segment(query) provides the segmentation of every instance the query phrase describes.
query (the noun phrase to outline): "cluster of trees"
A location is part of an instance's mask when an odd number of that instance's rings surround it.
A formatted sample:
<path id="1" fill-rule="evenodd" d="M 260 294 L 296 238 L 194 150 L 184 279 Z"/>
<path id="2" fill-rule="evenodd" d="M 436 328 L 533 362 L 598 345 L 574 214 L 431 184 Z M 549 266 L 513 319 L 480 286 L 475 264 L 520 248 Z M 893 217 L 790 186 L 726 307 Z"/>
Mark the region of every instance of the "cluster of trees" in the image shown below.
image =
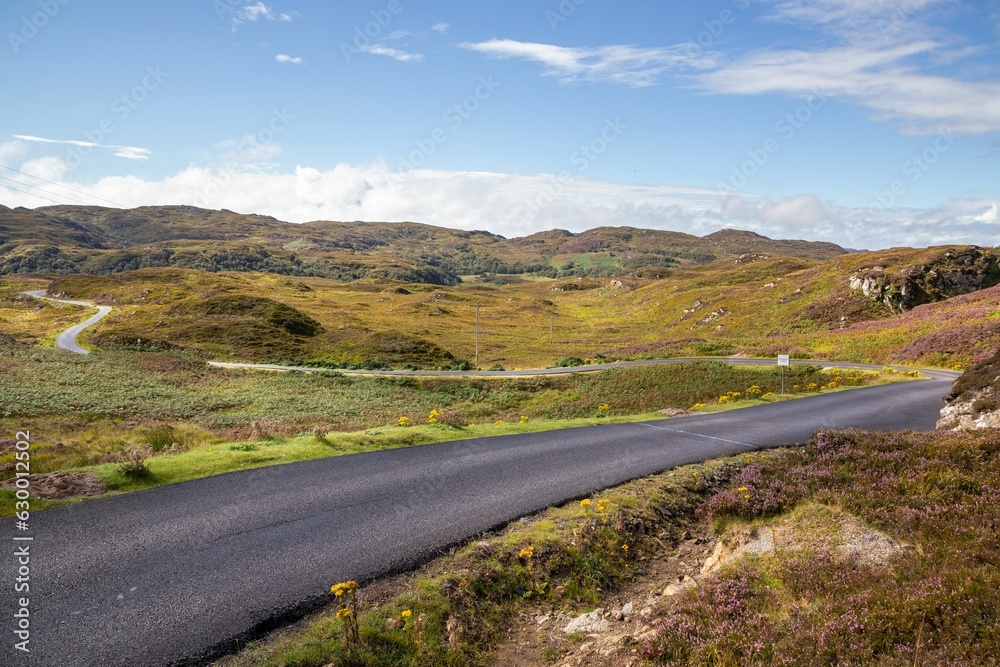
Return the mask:
<path id="1" fill-rule="evenodd" d="M 168 248 L 151 248 L 140 251 L 124 250 L 108 253 L 73 256 L 58 247 L 51 246 L 4 254 L 0 247 L 0 275 L 27 273 L 48 273 L 53 274 L 86 273 L 102 275 L 147 268 L 176 267 L 210 271 L 259 272 L 290 276 L 310 276 L 342 281 L 365 279 L 382 279 L 449 286 L 461 283 L 460 275 L 519 275 L 530 274 L 548 277 L 608 277 L 653 268 L 665 269 L 677 265 L 676 257 L 656 252 L 611 256 L 612 261 L 583 266 L 569 262 L 559 269 L 548 262 L 505 261 L 493 255 L 465 247 L 442 252 L 427 251 L 387 265 L 372 261 L 332 261 L 322 257 L 302 258 L 294 254 L 278 256 L 261 247 L 246 247 L 200 250 L 176 250 Z"/>

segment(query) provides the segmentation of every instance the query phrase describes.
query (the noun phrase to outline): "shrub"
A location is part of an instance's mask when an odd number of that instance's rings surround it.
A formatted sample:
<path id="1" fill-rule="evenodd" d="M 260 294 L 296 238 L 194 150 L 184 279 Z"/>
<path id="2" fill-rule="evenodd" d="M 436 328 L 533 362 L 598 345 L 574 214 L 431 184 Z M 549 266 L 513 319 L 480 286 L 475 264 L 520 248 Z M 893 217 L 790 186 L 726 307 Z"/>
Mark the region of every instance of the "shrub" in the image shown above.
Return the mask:
<path id="1" fill-rule="evenodd" d="M 151 473 L 147 459 L 152 454 L 151 449 L 142 447 L 131 446 L 122 453 L 120 462 L 117 468 L 118 472 L 127 477 L 136 478 L 146 477 Z"/>
<path id="2" fill-rule="evenodd" d="M 584 361 L 581 357 L 575 356 L 569 356 L 571 357 L 566 357 L 557 362 L 556 367 L 562 368 L 569 367 L 573 367 L 582 366 L 586 363 Z"/>

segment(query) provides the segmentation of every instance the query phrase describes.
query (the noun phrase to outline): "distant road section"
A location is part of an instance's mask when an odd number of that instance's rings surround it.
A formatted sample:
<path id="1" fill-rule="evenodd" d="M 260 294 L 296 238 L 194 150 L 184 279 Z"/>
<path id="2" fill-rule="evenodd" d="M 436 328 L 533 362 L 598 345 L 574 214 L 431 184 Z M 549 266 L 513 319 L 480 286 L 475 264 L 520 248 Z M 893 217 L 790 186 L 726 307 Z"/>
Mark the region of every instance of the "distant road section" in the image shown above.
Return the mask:
<path id="1" fill-rule="evenodd" d="M 98 306 L 90 302 L 84 301 L 62 300 L 44 296 L 44 290 L 27 291 L 27 295 L 52 302 L 98 309 L 98 313 L 84 321 L 58 334 L 56 341 L 57 348 L 78 354 L 89 354 L 89 351 L 81 347 L 77 340 L 78 335 L 87 328 L 97 323 L 111 312 L 113 308 L 106 306 Z"/>
<path id="2" fill-rule="evenodd" d="M 510 377 L 564 374 L 601 371 L 615 368 L 713 361 L 733 365 L 762 366 L 777 366 L 776 358 L 712 357 L 685 357 L 679 358 L 637 360 L 569 367 L 499 371 L 444 371 L 358 370 L 336 369 L 316 367 L 212 361 L 208 364 L 219 368 L 282 371 L 317 372 L 328 371 L 351 375 L 392 376 L 401 377 Z M 794 365 L 808 364 L 825 367 L 834 366 L 867 370 L 878 370 L 884 368 L 886 364 L 858 363 L 854 362 L 807 359 L 795 359 L 790 361 Z M 932 369 L 915 369 L 934 379 L 955 379 L 959 375 L 951 371 L 940 371 Z M 889 366 L 898 370 L 915 370 L 907 367 Z"/>

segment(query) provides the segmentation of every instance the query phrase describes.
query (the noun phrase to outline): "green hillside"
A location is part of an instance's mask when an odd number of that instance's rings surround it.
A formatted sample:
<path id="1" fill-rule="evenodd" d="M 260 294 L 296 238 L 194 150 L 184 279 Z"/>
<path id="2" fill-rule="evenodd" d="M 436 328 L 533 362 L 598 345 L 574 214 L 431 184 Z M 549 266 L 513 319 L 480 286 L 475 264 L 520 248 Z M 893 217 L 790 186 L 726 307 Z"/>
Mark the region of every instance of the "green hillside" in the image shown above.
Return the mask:
<path id="1" fill-rule="evenodd" d="M 558 276 L 607 276 L 660 271 L 670 267 L 695 265 L 752 252 L 764 252 L 808 259 L 824 259 L 845 254 L 843 249 L 833 244 L 798 241 L 777 241 L 749 232 L 726 230 L 703 238 L 675 232 L 629 228 L 599 228 L 576 234 L 558 229 L 512 240 L 488 232 L 455 230 L 414 223 L 343 222 L 318 221 L 295 225 L 269 217 L 208 210 L 185 206 L 145 207 L 130 210 L 75 206 L 11 209 L 0 206 L 0 275 L 32 273 L 88 273 L 101 275 L 145 268 L 164 267 L 192 268 L 207 271 L 241 271 L 328 278 L 333 280 L 386 279 L 444 285 L 459 284 L 461 276 L 491 274 Z"/>

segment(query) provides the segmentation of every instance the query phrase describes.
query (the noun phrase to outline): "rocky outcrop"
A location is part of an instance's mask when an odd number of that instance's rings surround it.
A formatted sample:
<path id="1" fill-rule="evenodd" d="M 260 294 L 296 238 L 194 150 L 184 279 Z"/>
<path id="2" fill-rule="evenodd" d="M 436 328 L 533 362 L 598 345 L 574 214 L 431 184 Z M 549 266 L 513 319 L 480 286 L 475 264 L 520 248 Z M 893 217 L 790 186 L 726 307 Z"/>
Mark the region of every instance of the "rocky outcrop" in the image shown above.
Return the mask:
<path id="1" fill-rule="evenodd" d="M 946 252 L 928 264 L 909 266 L 899 270 L 890 270 L 883 266 L 876 266 L 858 270 L 849 276 L 849 284 L 851 289 L 862 294 L 867 298 L 901 312 L 926 304 L 1000 284 L 1000 258 L 995 250 L 973 247 L 964 250 Z"/>
<path id="2" fill-rule="evenodd" d="M 1000 411 L 981 411 L 976 408 L 977 404 L 984 400 L 996 399 L 995 392 L 981 392 L 977 395 L 973 395 L 967 400 L 953 402 L 945 406 L 941 412 L 941 417 L 937 424 L 937 429 L 950 430 L 969 430 L 987 428 L 1000 428 Z"/>
<path id="3" fill-rule="evenodd" d="M 956 382 L 938 421 L 937 428 L 947 430 L 961 430 L 991 428 L 1000 428 L 1000 350 L 993 357 L 968 368 Z"/>

